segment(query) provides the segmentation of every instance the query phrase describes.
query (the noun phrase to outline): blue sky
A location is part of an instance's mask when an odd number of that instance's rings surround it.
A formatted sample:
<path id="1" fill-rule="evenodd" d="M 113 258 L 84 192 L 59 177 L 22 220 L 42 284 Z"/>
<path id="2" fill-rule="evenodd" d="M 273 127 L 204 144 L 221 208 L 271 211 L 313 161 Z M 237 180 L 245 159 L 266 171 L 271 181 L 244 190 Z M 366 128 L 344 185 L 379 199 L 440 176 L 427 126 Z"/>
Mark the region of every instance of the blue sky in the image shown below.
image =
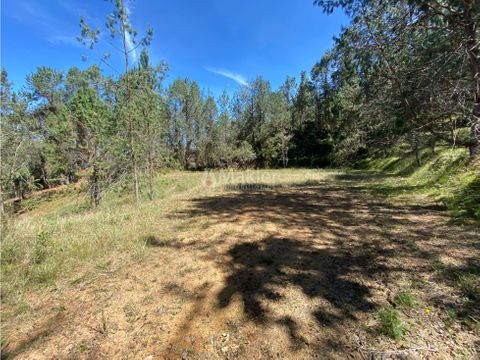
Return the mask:
<path id="1" fill-rule="evenodd" d="M 127 1 L 133 26 L 141 33 L 150 25 L 154 31 L 153 41 L 149 49 L 152 61 L 156 63 L 163 59 L 170 65 L 167 83 L 178 77 L 186 77 L 198 81 L 202 88 L 209 89 L 217 96 L 224 88 L 230 92 L 237 88 L 238 84 L 261 75 L 270 81 L 274 88 L 280 85 L 287 75 L 298 77 L 301 70 L 310 70 L 312 66 L 333 43 L 332 37 L 340 32 L 341 25 L 348 24 L 348 19 L 340 12 L 329 15 L 322 14 L 321 9 L 312 5 L 313 0 L 156 0 Z M 72 66 L 84 68 L 98 61 L 103 53 L 109 52 L 113 55 L 110 61 L 113 68 L 122 71 L 121 54 L 114 48 L 118 46 L 105 29 L 105 15 L 111 11 L 112 5 L 108 0 L 3 0 L 1 12 L 1 61 L 16 89 L 22 87 L 26 75 L 42 65 L 64 70 Z M 84 16 L 89 23 L 102 29 L 101 41 L 93 52 L 85 48 L 75 40 L 79 33 L 79 16 Z M 108 74 L 115 72 L 106 66 L 102 66 Z M 82 61 L 82 55 L 89 56 L 86 62 Z M 133 52 L 130 60 L 136 61 Z"/>

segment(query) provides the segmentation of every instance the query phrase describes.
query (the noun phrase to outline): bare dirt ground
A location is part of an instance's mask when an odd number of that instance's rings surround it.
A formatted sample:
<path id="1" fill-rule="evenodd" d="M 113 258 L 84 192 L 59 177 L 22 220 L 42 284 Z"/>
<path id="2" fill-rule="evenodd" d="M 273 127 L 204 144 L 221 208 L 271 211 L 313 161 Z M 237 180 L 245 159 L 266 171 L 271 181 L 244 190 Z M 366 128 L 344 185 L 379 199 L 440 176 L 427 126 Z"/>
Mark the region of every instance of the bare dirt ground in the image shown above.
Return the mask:
<path id="1" fill-rule="evenodd" d="M 324 182 L 296 184 L 284 187 L 232 186 L 221 193 L 185 200 L 181 209 L 165 215 L 182 221 L 184 225 L 175 239 L 164 239 L 161 233 L 153 233 L 144 239 L 151 252 L 143 262 L 118 265 L 115 260 L 95 277 L 63 289 L 32 294 L 29 300 L 37 315 L 28 322 L 14 317 L 8 350 L 11 356 L 21 359 L 112 358 L 137 359 L 311 359 L 427 358 L 431 359 L 478 358 L 480 343 L 477 323 L 480 313 L 478 298 L 469 300 L 449 274 L 459 274 L 470 269 L 479 269 L 480 249 L 480 232 L 477 226 L 453 226 L 444 212 L 427 205 L 393 205 L 361 193 L 351 184 L 369 180 L 338 178 Z M 412 292 L 418 300 L 417 306 L 398 310 L 408 330 L 403 339 L 396 341 L 378 333 L 377 309 L 392 304 L 394 295 L 403 291 Z"/>

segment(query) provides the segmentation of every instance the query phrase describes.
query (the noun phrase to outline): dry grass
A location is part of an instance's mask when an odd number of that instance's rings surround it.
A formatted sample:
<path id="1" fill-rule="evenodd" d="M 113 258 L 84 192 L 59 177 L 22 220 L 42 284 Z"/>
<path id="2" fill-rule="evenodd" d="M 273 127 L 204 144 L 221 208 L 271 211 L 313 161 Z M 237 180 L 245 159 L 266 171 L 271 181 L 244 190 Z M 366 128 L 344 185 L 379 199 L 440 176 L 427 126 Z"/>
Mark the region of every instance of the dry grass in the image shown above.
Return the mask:
<path id="1" fill-rule="evenodd" d="M 11 223 L 2 244 L 2 336 L 8 339 L 8 353 L 19 358 L 107 358 L 127 357 L 182 358 L 323 358 L 368 357 L 370 353 L 395 356 L 475 357 L 478 352 L 478 287 L 479 229 L 474 226 L 458 227 L 450 224 L 449 218 L 426 202 L 397 204 L 374 198 L 362 191 L 362 187 L 386 180 L 380 175 L 310 170 L 263 170 L 213 174 L 176 172 L 159 176 L 157 180 L 157 199 L 135 207 L 130 197 L 110 194 L 100 209 L 84 209 L 81 199 L 73 195 L 42 204 Z M 394 310 L 407 329 L 400 340 L 394 340 L 382 335 L 378 309 L 398 306 L 399 294 L 410 294 L 416 306 L 399 306 Z"/>

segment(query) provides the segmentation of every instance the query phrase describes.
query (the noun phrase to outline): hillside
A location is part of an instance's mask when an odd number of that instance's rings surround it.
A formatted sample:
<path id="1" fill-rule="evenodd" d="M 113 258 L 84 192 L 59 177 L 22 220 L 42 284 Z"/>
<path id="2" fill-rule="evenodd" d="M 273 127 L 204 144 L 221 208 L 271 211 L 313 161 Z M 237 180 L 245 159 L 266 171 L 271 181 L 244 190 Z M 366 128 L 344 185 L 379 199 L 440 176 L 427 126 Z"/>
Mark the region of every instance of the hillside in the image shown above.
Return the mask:
<path id="1" fill-rule="evenodd" d="M 172 171 L 155 177 L 155 200 L 136 205 L 131 193 L 120 185 L 110 190 L 99 208 L 91 208 L 81 190 L 62 193 L 40 202 L 7 224 L 2 245 L 2 341 L 4 353 L 21 358 L 41 358 L 51 354 L 63 357 L 99 358 L 131 355 L 141 358 L 269 358 L 281 353 L 287 358 L 308 358 L 320 353 L 336 359 L 352 353 L 354 357 L 445 354 L 470 358 L 475 355 L 479 333 L 479 228 L 472 215 L 478 216 L 478 174 L 474 164 L 466 167 L 464 152 L 441 149 L 433 156 L 424 151 L 421 167 L 413 166 L 409 155 L 361 163 L 366 170 L 325 170 L 303 169 L 196 172 Z"/>

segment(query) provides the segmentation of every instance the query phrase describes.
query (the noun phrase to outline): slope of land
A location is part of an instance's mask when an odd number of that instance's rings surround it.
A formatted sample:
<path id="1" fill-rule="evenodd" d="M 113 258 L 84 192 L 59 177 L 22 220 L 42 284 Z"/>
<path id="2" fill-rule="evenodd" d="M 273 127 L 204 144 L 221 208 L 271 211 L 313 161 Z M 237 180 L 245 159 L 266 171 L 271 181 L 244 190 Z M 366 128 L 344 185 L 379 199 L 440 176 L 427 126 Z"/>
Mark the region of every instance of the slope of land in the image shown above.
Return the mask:
<path id="1" fill-rule="evenodd" d="M 130 197 L 111 193 L 98 210 L 85 208 L 82 196 L 74 192 L 42 203 L 9 224 L 2 246 L 2 345 L 6 356 L 20 358 L 82 358 L 225 359 L 282 358 L 293 359 L 386 357 L 475 358 L 479 352 L 480 293 L 479 288 L 480 230 L 476 222 L 458 225 L 448 214 L 437 197 L 410 190 L 392 194 L 393 189 L 411 186 L 409 178 L 362 171 L 326 171 L 297 169 L 201 173 L 173 172 L 157 177 L 157 199 L 134 207 Z"/>

